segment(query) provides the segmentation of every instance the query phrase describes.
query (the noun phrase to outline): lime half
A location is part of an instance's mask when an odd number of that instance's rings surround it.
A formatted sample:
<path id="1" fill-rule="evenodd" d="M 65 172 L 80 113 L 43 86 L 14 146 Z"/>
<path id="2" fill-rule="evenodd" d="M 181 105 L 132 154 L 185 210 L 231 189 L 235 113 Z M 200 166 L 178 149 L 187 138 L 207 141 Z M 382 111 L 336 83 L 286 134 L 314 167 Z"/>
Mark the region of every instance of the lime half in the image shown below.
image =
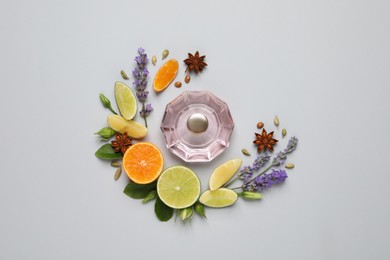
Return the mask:
<path id="1" fill-rule="evenodd" d="M 194 204 L 199 197 L 201 188 L 199 179 L 195 173 L 190 169 L 186 167 L 182 166 L 172 166 L 164 171 L 158 179 L 157 188 L 158 195 L 163 202 L 168 206 L 175 209 L 180 209 L 188 207 Z"/>
<path id="2" fill-rule="evenodd" d="M 237 201 L 238 197 L 237 193 L 230 189 L 222 188 L 219 189 L 214 191 L 208 190 L 203 193 L 200 198 L 199 201 L 206 206 L 210 207 L 219 208 L 225 207 L 229 206 L 233 204 Z"/>
<path id="3" fill-rule="evenodd" d="M 236 159 L 225 162 L 221 165 L 215 169 L 210 178 L 209 182 L 210 190 L 216 190 L 226 183 L 237 171 L 240 167 L 242 163 L 242 159 Z"/>
<path id="4" fill-rule="evenodd" d="M 126 120 L 130 120 L 133 119 L 137 111 L 137 101 L 135 96 L 131 89 L 128 86 L 121 82 L 116 82 L 114 88 L 116 101 L 121 114 Z"/>

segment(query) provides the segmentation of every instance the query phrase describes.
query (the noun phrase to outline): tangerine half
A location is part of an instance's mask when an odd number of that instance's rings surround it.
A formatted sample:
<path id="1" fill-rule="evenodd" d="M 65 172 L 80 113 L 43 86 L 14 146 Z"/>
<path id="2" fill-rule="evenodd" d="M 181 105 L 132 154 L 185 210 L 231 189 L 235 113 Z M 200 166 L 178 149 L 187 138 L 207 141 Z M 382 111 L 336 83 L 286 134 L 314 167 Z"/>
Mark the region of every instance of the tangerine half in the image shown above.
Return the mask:
<path id="1" fill-rule="evenodd" d="M 179 66 L 178 62 L 174 59 L 170 59 L 160 67 L 158 71 L 155 76 L 153 83 L 154 90 L 157 92 L 160 92 L 167 88 L 169 85 L 175 78 L 177 74 L 179 67 Z"/>
<path id="2" fill-rule="evenodd" d="M 122 165 L 128 177 L 134 182 L 140 184 L 147 184 L 152 182 L 156 180 L 162 172 L 164 161 L 162 154 L 158 147 L 151 143 L 145 142 L 139 142 L 129 147 L 126 151 L 123 157 Z"/>

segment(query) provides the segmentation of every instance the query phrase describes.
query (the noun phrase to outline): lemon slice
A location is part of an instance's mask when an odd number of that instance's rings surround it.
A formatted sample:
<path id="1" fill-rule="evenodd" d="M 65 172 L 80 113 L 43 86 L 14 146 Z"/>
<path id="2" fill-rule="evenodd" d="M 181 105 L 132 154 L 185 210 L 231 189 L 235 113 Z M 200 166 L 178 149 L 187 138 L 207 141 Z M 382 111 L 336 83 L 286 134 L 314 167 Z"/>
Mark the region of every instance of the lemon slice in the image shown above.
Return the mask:
<path id="1" fill-rule="evenodd" d="M 199 179 L 195 173 L 190 169 L 186 167 L 182 166 L 172 166 L 163 172 L 158 180 L 157 186 L 157 190 L 159 198 L 168 206 L 175 209 L 180 209 L 188 207 L 194 204 L 197 200 L 200 194 L 200 183 Z"/>
<path id="2" fill-rule="evenodd" d="M 226 207 L 232 205 L 236 202 L 238 197 L 237 193 L 230 189 L 222 188 L 219 189 L 214 191 L 208 190 L 203 193 L 200 197 L 199 201 L 206 206 L 216 208 L 221 208 Z"/>
<path id="3" fill-rule="evenodd" d="M 240 167 L 242 163 L 242 159 L 235 159 L 226 162 L 221 165 L 215 169 L 210 178 L 209 183 L 210 190 L 216 190 L 225 184 L 228 180 L 232 178 L 232 177 L 237 171 Z"/>
<path id="4" fill-rule="evenodd" d="M 130 120 L 133 119 L 137 111 L 137 101 L 135 96 L 131 89 L 128 86 L 121 82 L 116 82 L 114 88 L 116 101 L 121 114 L 126 120 Z"/>

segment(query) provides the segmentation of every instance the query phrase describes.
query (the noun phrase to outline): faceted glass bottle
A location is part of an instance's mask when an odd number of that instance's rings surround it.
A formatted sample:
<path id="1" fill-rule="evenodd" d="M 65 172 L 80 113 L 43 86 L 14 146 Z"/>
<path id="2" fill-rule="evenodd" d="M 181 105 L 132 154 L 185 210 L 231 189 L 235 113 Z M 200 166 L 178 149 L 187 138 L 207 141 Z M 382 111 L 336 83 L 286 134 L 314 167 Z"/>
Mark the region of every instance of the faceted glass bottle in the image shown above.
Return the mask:
<path id="1" fill-rule="evenodd" d="M 234 126 L 233 120 L 227 104 L 210 92 L 206 91 L 188 91 L 181 94 L 167 105 L 161 124 L 161 129 L 163 133 L 167 147 L 175 154 L 187 162 L 205 162 L 210 161 L 223 152 L 229 145 Z"/>

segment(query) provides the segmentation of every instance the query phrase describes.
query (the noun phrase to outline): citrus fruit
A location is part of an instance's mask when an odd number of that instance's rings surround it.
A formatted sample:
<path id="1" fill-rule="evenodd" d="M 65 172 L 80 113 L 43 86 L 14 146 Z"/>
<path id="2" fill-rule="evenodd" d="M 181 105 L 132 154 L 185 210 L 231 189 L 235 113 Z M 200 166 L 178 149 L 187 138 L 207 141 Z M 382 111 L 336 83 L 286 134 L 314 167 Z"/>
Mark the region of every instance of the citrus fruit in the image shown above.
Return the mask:
<path id="1" fill-rule="evenodd" d="M 129 121 L 118 115 L 109 115 L 107 121 L 110 127 L 114 130 L 122 134 L 126 132 L 128 136 L 136 139 L 140 139 L 146 136 L 147 132 L 147 128 L 143 125 L 135 121 L 131 120 Z"/>
<path id="2" fill-rule="evenodd" d="M 167 88 L 169 85 L 174 79 L 175 78 L 178 71 L 179 66 L 178 62 L 174 59 L 170 59 L 160 67 L 158 71 L 155 76 L 153 83 L 154 89 L 156 92 L 160 92 Z"/>
<path id="3" fill-rule="evenodd" d="M 226 183 L 237 171 L 240 167 L 242 163 L 242 159 L 236 159 L 225 162 L 221 165 L 215 169 L 210 178 L 209 182 L 210 190 L 216 190 Z"/>
<path id="4" fill-rule="evenodd" d="M 237 193 L 230 189 L 222 188 L 219 189 L 214 191 L 208 190 L 203 193 L 200 197 L 199 201 L 206 206 L 210 207 L 219 208 L 230 206 L 236 202 L 238 197 Z"/>
<path id="5" fill-rule="evenodd" d="M 159 176 L 163 168 L 164 160 L 162 155 L 160 151 L 154 144 L 146 142 L 140 142 L 133 145 L 128 148 L 123 156 L 123 160 L 122 164 L 125 171 L 129 178 L 134 182 L 140 184 L 147 184 L 152 182 L 156 180 Z"/>
<path id="6" fill-rule="evenodd" d="M 166 169 L 161 175 L 158 181 L 157 186 L 157 191 L 160 198 L 166 205 L 172 208 L 179 209 L 185 208 L 190 206 L 194 204 L 198 198 L 201 190 L 199 178 L 197 176 L 192 170 L 186 167 L 182 166 L 173 166 Z"/>
<path id="7" fill-rule="evenodd" d="M 129 120 L 133 119 L 137 111 L 137 101 L 135 96 L 131 89 L 128 86 L 121 82 L 116 82 L 114 88 L 116 101 L 120 112 L 123 117 L 127 120 Z"/>

